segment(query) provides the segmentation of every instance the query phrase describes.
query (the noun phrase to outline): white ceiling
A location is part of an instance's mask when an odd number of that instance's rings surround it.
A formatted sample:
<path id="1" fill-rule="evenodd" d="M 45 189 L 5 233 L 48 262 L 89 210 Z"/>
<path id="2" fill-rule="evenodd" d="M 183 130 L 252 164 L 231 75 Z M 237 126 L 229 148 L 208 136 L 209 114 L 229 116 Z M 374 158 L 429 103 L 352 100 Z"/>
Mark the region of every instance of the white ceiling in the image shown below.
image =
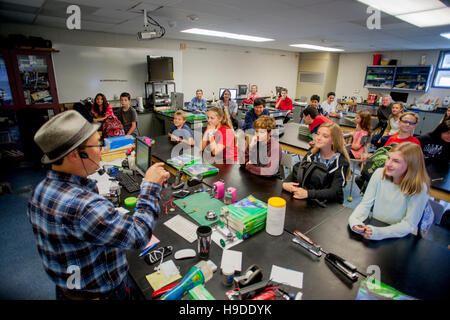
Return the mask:
<path id="1" fill-rule="evenodd" d="M 450 48 L 450 41 L 440 36 L 441 32 L 450 32 L 450 25 L 437 27 L 419 28 L 388 15 L 381 13 L 381 30 L 369 30 L 366 26 L 366 21 L 369 16 L 366 12 L 367 6 L 354 0 L 0 0 L 0 20 L 61 28 L 66 28 L 67 6 L 75 4 L 81 7 L 81 30 L 134 35 L 139 31 L 143 31 L 143 9 L 147 9 L 149 15 L 165 27 L 167 33 L 164 37 L 169 39 L 192 40 L 221 43 L 304 52 L 309 50 L 289 47 L 289 44 L 304 43 L 341 48 L 347 52 L 385 50 L 426 49 L 435 49 Z M 258 43 L 187 34 L 179 32 L 188 28 L 201 28 L 271 38 L 276 41 Z M 192 15 L 198 16 L 198 21 L 191 21 L 186 17 Z"/>

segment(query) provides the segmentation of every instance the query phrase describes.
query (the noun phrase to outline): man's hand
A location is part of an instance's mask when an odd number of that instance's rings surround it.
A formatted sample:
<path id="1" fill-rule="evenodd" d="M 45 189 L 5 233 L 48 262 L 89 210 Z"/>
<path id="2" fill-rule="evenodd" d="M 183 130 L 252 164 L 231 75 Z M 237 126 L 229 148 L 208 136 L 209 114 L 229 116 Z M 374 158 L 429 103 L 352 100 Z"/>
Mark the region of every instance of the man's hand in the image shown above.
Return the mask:
<path id="1" fill-rule="evenodd" d="M 164 163 L 162 162 L 158 162 L 160 163 L 156 163 L 149 168 L 146 172 L 144 179 L 146 181 L 148 181 L 162 185 L 165 181 L 169 179 L 170 175 L 170 173 L 164 169 Z"/>

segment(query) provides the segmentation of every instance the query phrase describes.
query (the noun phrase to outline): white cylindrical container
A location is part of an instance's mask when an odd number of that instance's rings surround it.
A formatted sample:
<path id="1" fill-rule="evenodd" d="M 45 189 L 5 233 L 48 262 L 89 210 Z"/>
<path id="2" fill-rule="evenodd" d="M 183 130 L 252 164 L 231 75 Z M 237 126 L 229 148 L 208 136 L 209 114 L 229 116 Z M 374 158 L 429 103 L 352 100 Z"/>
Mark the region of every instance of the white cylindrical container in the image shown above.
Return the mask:
<path id="1" fill-rule="evenodd" d="M 285 217 L 286 205 L 286 201 L 279 197 L 271 197 L 268 201 L 268 206 L 266 224 L 266 232 L 271 235 L 275 236 L 279 236 L 283 233 Z"/>
<path id="2" fill-rule="evenodd" d="M 137 101 L 138 109 L 139 111 L 143 111 L 144 110 L 143 101 L 143 97 L 137 97 Z"/>

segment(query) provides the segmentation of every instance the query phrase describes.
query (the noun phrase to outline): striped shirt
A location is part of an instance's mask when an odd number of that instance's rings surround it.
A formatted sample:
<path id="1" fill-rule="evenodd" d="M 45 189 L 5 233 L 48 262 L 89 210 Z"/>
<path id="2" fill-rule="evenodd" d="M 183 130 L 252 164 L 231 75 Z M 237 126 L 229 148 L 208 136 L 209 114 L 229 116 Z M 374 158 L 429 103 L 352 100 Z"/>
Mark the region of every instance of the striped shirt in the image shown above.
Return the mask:
<path id="1" fill-rule="evenodd" d="M 160 212 L 159 205 L 161 186 L 151 182 L 143 181 L 137 203 L 137 209 L 133 216 L 120 213 L 111 202 L 98 194 L 97 181 L 86 178 L 54 171 L 49 171 L 46 178 L 37 185 L 33 192 L 28 205 L 28 214 L 36 239 L 38 249 L 46 272 L 55 284 L 62 289 L 76 289 L 90 292 L 103 293 L 113 290 L 121 284 L 127 274 L 128 266 L 125 254 L 126 249 L 142 250 L 150 240 Z M 79 287 L 71 287 L 75 282 L 70 282 L 77 269 L 80 276 Z"/>

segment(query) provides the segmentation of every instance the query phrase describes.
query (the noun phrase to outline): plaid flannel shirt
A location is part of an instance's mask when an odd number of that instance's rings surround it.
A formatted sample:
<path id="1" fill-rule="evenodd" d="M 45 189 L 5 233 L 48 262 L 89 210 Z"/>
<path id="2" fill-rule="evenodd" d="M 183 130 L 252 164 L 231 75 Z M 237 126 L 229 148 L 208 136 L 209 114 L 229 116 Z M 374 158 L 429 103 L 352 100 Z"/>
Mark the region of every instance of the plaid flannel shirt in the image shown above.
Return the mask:
<path id="1" fill-rule="evenodd" d="M 28 216 L 33 227 L 39 253 L 42 259 L 45 270 L 55 284 L 63 289 L 75 289 L 68 286 L 72 279 L 75 270 L 79 270 L 80 280 L 80 290 L 99 293 L 111 291 L 121 284 L 127 274 L 128 268 L 125 250 L 129 249 L 142 250 L 150 240 L 160 212 L 159 205 L 161 186 L 152 182 L 143 181 L 136 206 L 137 210 L 133 216 L 120 213 L 111 202 L 98 194 L 96 181 L 78 176 L 53 171 L 49 171 L 46 178 L 37 185 L 28 204 Z"/>

